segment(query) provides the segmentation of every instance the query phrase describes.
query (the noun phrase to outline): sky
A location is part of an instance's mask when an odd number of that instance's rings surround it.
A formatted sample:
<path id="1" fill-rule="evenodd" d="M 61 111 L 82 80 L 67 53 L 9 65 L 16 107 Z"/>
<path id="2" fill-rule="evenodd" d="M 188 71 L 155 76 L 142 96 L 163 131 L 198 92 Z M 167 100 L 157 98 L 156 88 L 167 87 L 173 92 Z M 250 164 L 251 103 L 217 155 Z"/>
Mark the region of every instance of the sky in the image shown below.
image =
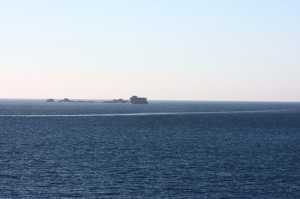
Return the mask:
<path id="1" fill-rule="evenodd" d="M 8 0 L 0 0 L 0 98 L 50 98 L 97 99 L 128 98 L 132 95 L 144 96 L 149 99 L 172 100 L 255 101 L 300 101 L 300 0 L 253 0 L 249 1 L 231 0 L 125 0 Z"/>

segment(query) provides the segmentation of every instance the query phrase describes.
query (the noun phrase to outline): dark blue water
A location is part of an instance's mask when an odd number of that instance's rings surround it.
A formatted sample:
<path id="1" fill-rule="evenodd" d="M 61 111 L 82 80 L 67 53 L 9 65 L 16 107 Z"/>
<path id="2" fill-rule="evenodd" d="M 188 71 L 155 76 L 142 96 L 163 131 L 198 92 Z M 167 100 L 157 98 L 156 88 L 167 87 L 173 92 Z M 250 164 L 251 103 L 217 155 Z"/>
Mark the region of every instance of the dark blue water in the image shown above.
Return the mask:
<path id="1" fill-rule="evenodd" d="M 40 101 L 17 101 L 1 100 L 0 108 L 0 198 L 300 198 L 300 103 L 259 103 L 217 102 L 152 102 L 148 105 L 64 103 L 48 103 Z"/>

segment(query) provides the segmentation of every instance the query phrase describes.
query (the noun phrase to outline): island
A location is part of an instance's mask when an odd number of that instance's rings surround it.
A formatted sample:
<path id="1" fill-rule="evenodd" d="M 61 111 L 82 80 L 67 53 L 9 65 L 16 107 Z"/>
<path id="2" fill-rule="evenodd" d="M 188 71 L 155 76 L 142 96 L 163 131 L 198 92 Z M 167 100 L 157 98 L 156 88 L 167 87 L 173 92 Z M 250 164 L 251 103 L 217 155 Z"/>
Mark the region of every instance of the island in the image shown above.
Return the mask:
<path id="1" fill-rule="evenodd" d="M 128 100 L 125 100 L 121 98 L 117 99 L 110 100 L 104 101 L 102 102 L 105 103 L 123 104 L 148 104 L 147 98 L 143 97 L 133 96 Z M 77 103 L 96 103 L 96 101 L 78 100 L 71 100 L 67 98 L 65 98 L 61 100 L 56 101 L 59 103 Z M 55 102 L 55 100 L 53 99 L 47 99 L 46 102 Z"/>
<path id="2" fill-rule="evenodd" d="M 129 101 L 130 104 L 148 104 L 147 98 L 142 97 L 132 96 Z"/>
<path id="3" fill-rule="evenodd" d="M 96 103 L 96 101 L 86 100 L 71 100 L 67 98 L 64 98 L 64 99 L 57 101 L 60 103 Z"/>
<path id="4" fill-rule="evenodd" d="M 115 99 L 111 100 L 103 101 L 103 103 L 107 103 L 122 104 L 148 104 L 147 98 L 142 97 L 132 96 L 129 100 L 125 100 L 121 98 L 119 99 Z"/>
<path id="5" fill-rule="evenodd" d="M 55 102 L 55 100 L 51 98 L 52 99 L 47 99 L 46 102 Z"/>
<path id="6" fill-rule="evenodd" d="M 63 99 L 58 101 L 59 103 L 64 102 L 74 102 L 74 101 L 67 98 L 65 98 Z"/>
<path id="7" fill-rule="evenodd" d="M 129 100 L 117 99 L 112 99 L 114 100 L 103 101 L 103 103 L 129 103 Z"/>

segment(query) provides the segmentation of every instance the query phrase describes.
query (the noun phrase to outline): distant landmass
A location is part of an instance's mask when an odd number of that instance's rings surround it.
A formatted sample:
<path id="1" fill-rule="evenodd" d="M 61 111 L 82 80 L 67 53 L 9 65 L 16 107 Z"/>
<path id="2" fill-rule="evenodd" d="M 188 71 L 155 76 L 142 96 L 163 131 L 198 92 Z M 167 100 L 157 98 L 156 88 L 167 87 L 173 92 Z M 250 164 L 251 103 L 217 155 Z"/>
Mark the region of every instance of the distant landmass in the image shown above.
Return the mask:
<path id="1" fill-rule="evenodd" d="M 122 103 L 137 104 L 148 104 L 147 98 L 142 97 L 142 98 L 135 96 L 131 96 L 129 100 L 120 99 L 116 99 L 105 101 L 102 102 L 105 103 Z"/>
<path id="2" fill-rule="evenodd" d="M 47 99 L 46 102 L 55 102 L 55 100 L 53 99 Z"/>
<path id="3" fill-rule="evenodd" d="M 148 104 L 147 98 L 143 97 L 132 96 L 129 100 L 125 100 L 120 98 L 121 99 L 115 99 L 111 100 L 103 101 L 103 103 L 112 103 L 129 104 Z M 67 98 L 65 98 L 61 100 L 56 101 L 59 103 L 71 103 L 75 102 L 84 103 L 95 103 L 95 101 L 77 100 L 71 100 Z M 46 102 L 55 102 L 55 100 L 51 98 L 49 99 L 47 99 Z"/>
<path id="4" fill-rule="evenodd" d="M 58 103 L 70 103 L 74 102 L 79 103 L 95 103 L 95 101 L 85 100 L 71 100 L 67 98 L 65 98 L 61 100 L 58 100 Z M 47 99 L 46 102 L 55 102 L 55 100 L 51 98 L 49 99 Z"/>
<path id="5" fill-rule="evenodd" d="M 63 99 L 58 101 L 59 103 L 66 102 L 74 102 L 74 101 L 67 98 L 65 98 Z"/>
<path id="6" fill-rule="evenodd" d="M 103 103 L 129 103 L 129 100 L 117 99 L 112 99 L 114 100 L 103 101 Z"/>
<path id="7" fill-rule="evenodd" d="M 132 96 L 129 101 L 130 104 L 148 104 L 147 98 L 142 97 L 142 98 L 136 96 Z"/>

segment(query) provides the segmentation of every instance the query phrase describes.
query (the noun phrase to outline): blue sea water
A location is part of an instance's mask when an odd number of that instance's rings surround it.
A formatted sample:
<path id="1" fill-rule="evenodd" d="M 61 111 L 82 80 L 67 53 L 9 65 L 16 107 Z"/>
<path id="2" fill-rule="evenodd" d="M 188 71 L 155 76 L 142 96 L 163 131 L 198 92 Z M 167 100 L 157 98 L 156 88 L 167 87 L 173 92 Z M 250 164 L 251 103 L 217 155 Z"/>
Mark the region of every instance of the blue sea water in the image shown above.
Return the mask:
<path id="1" fill-rule="evenodd" d="M 39 100 L 0 100 L 0 198 L 300 198 L 300 103 L 217 102 L 202 102 L 150 101 L 149 105 L 110 104 L 98 103 L 49 103 Z"/>

